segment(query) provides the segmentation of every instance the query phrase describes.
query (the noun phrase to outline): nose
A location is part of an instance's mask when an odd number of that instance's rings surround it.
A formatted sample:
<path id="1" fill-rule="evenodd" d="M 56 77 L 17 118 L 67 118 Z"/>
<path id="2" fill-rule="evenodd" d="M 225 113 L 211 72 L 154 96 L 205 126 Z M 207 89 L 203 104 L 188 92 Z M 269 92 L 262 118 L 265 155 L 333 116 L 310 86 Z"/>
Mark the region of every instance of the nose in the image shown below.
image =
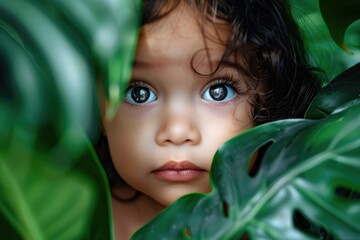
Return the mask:
<path id="1" fill-rule="evenodd" d="M 162 121 L 157 132 L 156 136 L 156 140 L 157 144 L 161 146 L 172 145 L 177 145 L 177 146 L 185 144 L 196 145 L 200 144 L 201 140 L 201 135 L 198 127 L 196 123 L 195 116 L 191 116 L 191 114 L 182 112 L 164 112 L 162 115 Z"/>

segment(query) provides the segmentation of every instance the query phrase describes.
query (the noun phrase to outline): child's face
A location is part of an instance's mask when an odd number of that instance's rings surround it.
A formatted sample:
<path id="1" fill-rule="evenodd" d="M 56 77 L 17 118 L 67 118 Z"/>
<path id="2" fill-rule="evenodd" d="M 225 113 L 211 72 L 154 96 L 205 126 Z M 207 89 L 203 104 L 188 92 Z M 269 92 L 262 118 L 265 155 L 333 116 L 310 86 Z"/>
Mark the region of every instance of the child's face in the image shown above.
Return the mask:
<path id="1" fill-rule="evenodd" d="M 214 154 L 220 145 L 240 132 L 252 127 L 250 98 L 246 91 L 247 87 L 244 76 L 229 64 L 220 68 L 213 76 L 202 76 L 194 72 L 192 66 L 200 73 L 206 74 L 212 72 L 224 51 L 224 46 L 219 42 L 224 42 L 228 36 L 227 29 L 218 29 L 218 35 L 211 24 L 205 26 L 207 39 L 205 44 L 197 19 L 187 7 L 180 5 L 167 16 L 156 22 L 147 25 L 143 27 L 137 50 L 135 63 L 131 83 L 126 95 L 125 103 L 121 105 L 116 116 L 112 121 L 104 120 L 104 125 L 109 144 L 112 159 L 117 170 L 122 177 L 128 184 L 166 206 L 185 194 L 192 192 L 210 192 L 209 179 L 209 172 Z"/>

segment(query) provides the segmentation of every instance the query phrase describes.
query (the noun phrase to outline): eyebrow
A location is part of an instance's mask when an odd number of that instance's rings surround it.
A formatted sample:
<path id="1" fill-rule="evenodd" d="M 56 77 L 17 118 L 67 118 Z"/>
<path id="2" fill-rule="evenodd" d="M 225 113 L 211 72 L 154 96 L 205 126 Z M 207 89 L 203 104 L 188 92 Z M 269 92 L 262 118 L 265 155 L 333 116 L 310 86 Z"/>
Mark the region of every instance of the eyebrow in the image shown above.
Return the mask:
<path id="1" fill-rule="evenodd" d="M 136 68 L 163 68 L 164 66 L 164 64 L 162 63 L 148 62 L 136 60 L 134 60 L 133 63 L 133 67 Z"/>

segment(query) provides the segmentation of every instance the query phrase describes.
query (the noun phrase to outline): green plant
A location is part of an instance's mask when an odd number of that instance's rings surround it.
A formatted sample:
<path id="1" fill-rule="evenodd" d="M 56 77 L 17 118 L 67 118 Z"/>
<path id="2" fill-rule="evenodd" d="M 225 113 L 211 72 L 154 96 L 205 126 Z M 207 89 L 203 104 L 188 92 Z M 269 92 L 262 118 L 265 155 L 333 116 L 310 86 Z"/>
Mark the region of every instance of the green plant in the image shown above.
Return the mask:
<path id="1" fill-rule="evenodd" d="M 302 29 L 304 39 L 314 65 L 319 66 L 325 71 L 328 77 L 326 83 L 334 78 L 342 72 L 354 65 L 360 61 L 360 21 L 356 21 L 349 25 L 352 19 L 356 19 L 356 13 L 351 15 L 350 11 L 358 11 L 354 5 L 359 4 L 355 1 L 324 1 L 290 0 L 294 17 Z M 335 37 L 342 40 L 336 42 L 332 40 L 330 32 L 337 36 Z M 348 52 L 344 51 L 340 46 L 344 44 L 348 48 Z M 330 17 L 325 17 L 326 22 L 321 12 L 326 12 L 325 15 Z M 352 17 L 347 19 L 347 15 Z M 331 22 L 327 21 L 328 18 Z"/>
<path id="2" fill-rule="evenodd" d="M 136 44 L 141 6 L 140 1 L 82 0 L 1 0 L 0 6 L 0 239 L 113 239 L 109 186 L 92 147 L 91 140 L 96 139 L 99 127 L 97 122 L 96 81 L 102 82 L 111 105 L 108 111 L 108 118 L 112 116 L 120 103 L 131 72 L 131 64 Z M 213 192 L 207 195 L 195 194 L 182 198 L 141 230 L 134 235 L 135 240 L 153 236 L 158 239 L 194 238 L 235 238 L 247 235 L 254 238 L 269 238 L 325 236 L 333 236 L 343 238 L 359 235 L 359 228 L 356 224 L 359 214 L 358 200 L 359 192 L 359 126 L 359 64 L 339 77 L 317 97 L 307 113 L 307 120 L 285 120 L 261 126 L 235 138 L 221 147 L 215 157 L 212 173 Z M 359 4 L 357 0 L 320 0 L 321 8 L 332 17 L 324 18 L 338 44 L 342 46 L 344 31 L 352 21 L 359 18 Z M 262 146 L 267 146 L 266 155 L 256 176 L 251 177 L 246 173 L 248 156 Z M 304 233 L 300 228 L 310 229 L 311 234 Z M 342 21 L 351 14 L 351 20 Z M 256 140 L 249 142 L 248 137 Z"/>
<path id="3" fill-rule="evenodd" d="M 90 140 L 95 139 L 98 133 L 97 117 L 96 88 L 97 77 L 102 80 L 111 103 L 109 116 L 114 113 L 122 98 L 122 89 L 126 88 L 131 72 L 131 66 L 136 43 L 139 21 L 140 1 L 54 0 L 50 1 L 30 0 L 2 0 L 0 4 L 0 123 L 0 239 L 113 239 L 109 187 Z"/>

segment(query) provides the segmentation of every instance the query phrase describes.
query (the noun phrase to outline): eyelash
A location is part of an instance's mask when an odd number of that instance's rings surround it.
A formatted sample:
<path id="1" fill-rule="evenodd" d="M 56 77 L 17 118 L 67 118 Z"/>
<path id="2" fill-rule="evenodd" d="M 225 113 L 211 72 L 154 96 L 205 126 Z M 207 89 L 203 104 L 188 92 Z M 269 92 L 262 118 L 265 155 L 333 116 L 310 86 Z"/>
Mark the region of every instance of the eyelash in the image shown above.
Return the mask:
<path id="1" fill-rule="evenodd" d="M 127 91 L 133 87 L 146 87 L 150 88 L 150 86 L 143 81 L 141 80 L 137 80 L 135 79 L 131 81 L 128 86 L 126 91 Z"/>
<path id="2" fill-rule="evenodd" d="M 211 87 L 216 85 L 223 84 L 227 85 L 233 89 L 236 93 L 236 94 L 240 95 L 244 93 L 245 91 L 243 84 L 241 79 L 234 79 L 234 76 L 229 74 L 224 74 L 226 75 L 221 75 L 217 77 L 213 78 L 216 79 L 212 81 L 208 87 Z"/>

